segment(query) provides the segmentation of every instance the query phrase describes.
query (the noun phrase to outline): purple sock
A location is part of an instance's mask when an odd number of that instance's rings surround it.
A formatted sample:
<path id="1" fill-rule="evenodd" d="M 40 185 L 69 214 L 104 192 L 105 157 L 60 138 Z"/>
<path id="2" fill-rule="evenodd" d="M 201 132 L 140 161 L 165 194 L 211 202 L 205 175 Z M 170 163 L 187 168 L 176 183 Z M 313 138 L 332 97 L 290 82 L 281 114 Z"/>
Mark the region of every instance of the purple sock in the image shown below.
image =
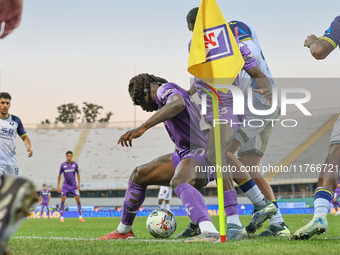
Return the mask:
<path id="1" fill-rule="evenodd" d="M 64 202 L 61 202 L 60 209 L 60 216 L 63 217 L 64 209 Z"/>
<path id="2" fill-rule="evenodd" d="M 226 216 L 239 215 L 238 208 L 237 194 L 235 190 L 227 190 L 229 191 L 224 191 L 224 205 Z"/>
<path id="3" fill-rule="evenodd" d="M 190 185 L 186 183 L 181 183 L 175 190 L 176 195 L 179 197 L 183 204 L 185 208 L 185 210 L 187 214 L 193 222 L 197 225 L 201 222 L 204 221 L 211 221 L 210 217 L 207 210 L 204 198 L 200 192 Z"/>
<path id="4" fill-rule="evenodd" d="M 121 222 L 126 225 L 132 225 L 138 211 L 140 207 L 143 203 L 145 199 L 146 195 L 146 187 L 143 187 L 138 184 L 137 184 L 130 179 L 129 181 L 128 188 L 126 191 L 124 200 L 123 205 L 122 215 Z"/>
<path id="5" fill-rule="evenodd" d="M 43 208 L 42 206 L 41 213 L 41 220 L 43 217 Z"/>
<path id="6" fill-rule="evenodd" d="M 335 209 L 335 211 L 337 211 L 339 206 L 339 201 L 332 201 L 333 205 Z"/>
<path id="7" fill-rule="evenodd" d="M 82 216 L 82 212 L 81 203 L 77 203 L 78 213 L 80 218 Z"/>
<path id="8" fill-rule="evenodd" d="M 47 206 L 47 212 L 48 218 L 50 218 L 49 209 Z"/>

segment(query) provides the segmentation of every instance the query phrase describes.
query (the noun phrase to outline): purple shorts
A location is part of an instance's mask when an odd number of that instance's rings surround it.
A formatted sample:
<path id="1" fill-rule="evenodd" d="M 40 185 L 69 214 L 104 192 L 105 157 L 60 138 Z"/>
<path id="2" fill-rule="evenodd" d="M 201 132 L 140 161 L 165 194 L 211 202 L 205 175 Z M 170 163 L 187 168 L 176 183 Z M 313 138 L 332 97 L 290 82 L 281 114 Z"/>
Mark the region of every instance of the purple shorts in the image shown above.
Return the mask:
<path id="1" fill-rule="evenodd" d="M 42 201 L 41 203 L 42 209 L 45 205 L 47 208 L 48 204 L 48 201 Z"/>
<path id="2" fill-rule="evenodd" d="M 206 153 L 206 149 L 200 148 L 196 149 L 193 149 L 185 151 L 187 152 L 182 152 L 181 154 L 177 152 L 173 152 L 172 155 L 172 159 L 175 170 L 176 169 L 178 165 L 183 159 L 188 158 L 193 159 L 199 162 L 203 167 L 206 166 L 206 167 L 209 166 L 208 158 Z M 215 173 L 211 173 L 208 171 L 203 171 L 206 173 L 207 183 L 208 183 L 215 180 Z"/>
<path id="3" fill-rule="evenodd" d="M 69 194 L 74 197 L 79 196 L 80 196 L 79 190 L 77 190 L 77 187 L 63 187 L 65 186 L 62 187 L 61 196 L 67 196 Z"/>

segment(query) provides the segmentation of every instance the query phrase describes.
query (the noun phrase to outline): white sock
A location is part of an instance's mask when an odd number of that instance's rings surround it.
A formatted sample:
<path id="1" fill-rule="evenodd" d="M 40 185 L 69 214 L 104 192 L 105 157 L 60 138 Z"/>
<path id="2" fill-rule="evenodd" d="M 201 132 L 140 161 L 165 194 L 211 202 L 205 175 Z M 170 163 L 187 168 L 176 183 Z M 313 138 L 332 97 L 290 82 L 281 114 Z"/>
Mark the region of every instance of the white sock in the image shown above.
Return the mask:
<path id="1" fill-rule="evenodd" d="M 169 210 L 170 210 L 170 204 L 166 204 L 166 209 Z"/>
<path id="2" fill-rule="evenodd" d="M 64 219 L 64 217 L 60 217 L 60 219 Z"/>
<path id="3" fill-rule="evenodd" d="M 269 224 L 272 225 L 273 225 L 284 222 L 280 209 L 278 208 L 277 214 L 275 215 L 270 219 L 269 220 Z"/>
<path id="4" fill-rule="evenodd" d="M 254 206 L 260 206 L 264 205 L 264 196 L 261 192 L 257 185 L 255 185 L 245 193 L 248 198 L 250 199 Z"/>
<path id="5" fill-rule="evenodd" d="M 201 230 L 201 233 L 206 232 L 218 233 L 218 232 L 215 227 L 211 221 L 203 221 L 199 223 L 199 226 Z"/>
<path id="6" fill-rule="evenodd" d="M 126 225 L 121 222 L 120 222 L 118 227 L 117 229 L 120 234 L 124 234 L 130 232 L 132 229 L 132 225 Z"/>
<path id="7" fill-rule="evenodd" d="M 163 204 L 159 204 L 159 208 L 162 209 L 164 209 L 164 204 L 162 203 Z"/>
<path id="8" fill-rule="evenodd" d="M 79 219 L 82 219 L 82 216 L 79 216 Z"/>
<path id="9" fill-rule="evenodd" d="M 227 219 L 227 224 L 231 223 L 234 224 L 238 225 L 239 226 L 243 226 L 241 222 L 240 223 L 239 215 L 231 215 L 233 216 L 228 216 Z"/>
<path id="10" fill-rule="evenodd" d="M 316 198 L 314 202 L 314 218 L 317 214 L 317 216 L 323 215 L 327 215 L 330 206 L 330 202 L 327 200 L 323 198 Z"/>

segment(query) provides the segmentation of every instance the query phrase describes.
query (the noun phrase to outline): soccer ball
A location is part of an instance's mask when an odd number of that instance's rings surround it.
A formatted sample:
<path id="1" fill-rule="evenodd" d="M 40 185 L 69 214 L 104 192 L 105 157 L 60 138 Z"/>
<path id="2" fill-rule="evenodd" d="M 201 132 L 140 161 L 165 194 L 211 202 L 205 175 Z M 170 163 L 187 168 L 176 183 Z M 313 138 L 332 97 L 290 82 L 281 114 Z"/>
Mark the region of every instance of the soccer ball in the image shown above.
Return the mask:
<path id="1" fill-rule="evenodd" d="M 175 217 L 172 212 L 166 209 L 156 209 L 151 212 L 147 219 L 146 224 L 147 229 L 152 236 L 156 238 L 167 238 L 171 236 L 175 231 L 176 230 L 177 222 Z"/>

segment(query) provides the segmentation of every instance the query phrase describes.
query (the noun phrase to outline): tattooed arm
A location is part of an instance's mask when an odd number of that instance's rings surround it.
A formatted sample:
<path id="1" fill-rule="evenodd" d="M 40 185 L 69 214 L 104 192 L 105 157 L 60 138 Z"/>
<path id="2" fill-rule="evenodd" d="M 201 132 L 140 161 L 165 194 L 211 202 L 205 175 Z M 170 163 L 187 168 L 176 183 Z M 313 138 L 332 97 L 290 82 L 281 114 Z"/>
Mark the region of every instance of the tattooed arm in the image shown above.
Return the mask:
<path id="1" fill-rule="evenodd" d="M 304 46 L 310 48 L 310 51 L 313 57 L 318 60 L 324 59 L 334 50 L 334 46 L 331 43 L 324 39 L 320 39 L 318 38 L 314 35 L 309 35 L 305 41 L 305 42 Z"/>

